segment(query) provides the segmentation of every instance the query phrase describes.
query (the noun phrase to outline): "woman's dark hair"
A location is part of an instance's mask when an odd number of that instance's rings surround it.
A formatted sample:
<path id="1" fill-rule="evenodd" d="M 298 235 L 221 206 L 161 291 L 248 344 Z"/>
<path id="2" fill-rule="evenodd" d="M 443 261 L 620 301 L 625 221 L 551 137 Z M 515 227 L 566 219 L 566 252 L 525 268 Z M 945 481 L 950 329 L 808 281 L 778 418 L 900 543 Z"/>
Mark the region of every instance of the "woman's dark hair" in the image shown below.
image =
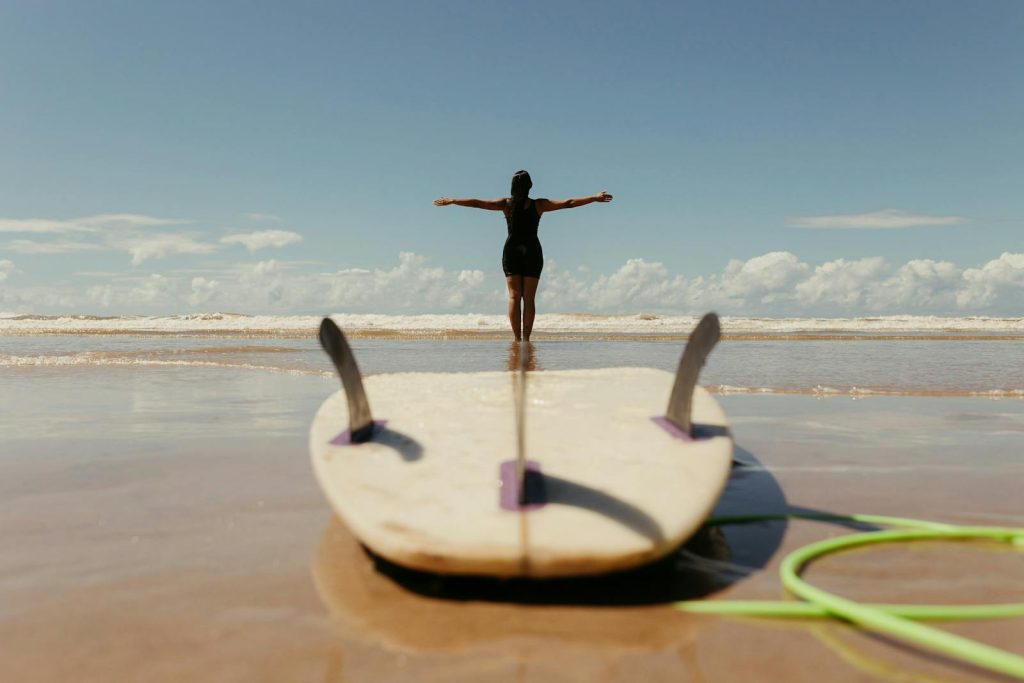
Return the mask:
<path id="1" fill-rule="evenodd" d="M 511 183 L 511 202 L 508 217 L 511 224 L 521 209 L 524 201 L 528 197 L 528 193 L 532 186 L 532 181 L 528 172 L 524 170 L 519 170 L 513 175 Z"/>

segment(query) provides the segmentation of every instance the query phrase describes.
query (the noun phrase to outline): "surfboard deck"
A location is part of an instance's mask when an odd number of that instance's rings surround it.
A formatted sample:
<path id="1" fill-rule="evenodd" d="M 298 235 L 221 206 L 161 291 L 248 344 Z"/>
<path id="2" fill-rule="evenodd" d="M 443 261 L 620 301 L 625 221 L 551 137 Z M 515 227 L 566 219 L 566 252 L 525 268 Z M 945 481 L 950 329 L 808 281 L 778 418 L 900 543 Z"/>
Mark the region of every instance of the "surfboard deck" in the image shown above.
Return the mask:
<path id="1" fill-rule="evenodd" d="M 731 466 L 732 446 L 724 413 L 713 398 L 700 387 L 694 389 L 691 410 L 698 437 L 694 439 L 660 417 L 675 380 L 673 374 L 648 367 L 529 372 L 524 447 L 545 497 L 521 507 L 510 493 L 509 463 L 516 461 L 515 372 L 378 374 L 364 379 L 376 420 L 372 440 L 353 444 L 348 434 L 348 404 L 343 390 L 329 397 L 316 414 L 310 432 L 310 449 L 316 478 L 333 508 L 360 541 L 385 559 L 413 569 L 445 574 L 536 578 L 596 574 L 626 569 L 657 559 L 680 545 L 699 527 L 723 491 Z"/>

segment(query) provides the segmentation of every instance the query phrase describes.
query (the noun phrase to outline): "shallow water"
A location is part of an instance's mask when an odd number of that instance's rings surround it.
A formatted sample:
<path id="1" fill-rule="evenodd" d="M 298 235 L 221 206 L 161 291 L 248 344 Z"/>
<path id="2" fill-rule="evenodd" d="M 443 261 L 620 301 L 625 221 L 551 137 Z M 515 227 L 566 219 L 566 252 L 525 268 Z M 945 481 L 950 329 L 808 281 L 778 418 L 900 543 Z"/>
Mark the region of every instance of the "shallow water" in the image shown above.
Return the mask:
<path id="1" fill-rule="evenodd" d="M 702 376 L 702 382 L 717 392 L 839 394 L 855 395 L 884 394 L 985 396 L 991 398 L 1024 398 L 1024 341 L 963 339 L 865 340 L 813 340 L 765 339 L 721 341 Z M 219 336 L 108 335 L 48 336 L 0 336 L 0 376 L 22 381 L 52 370 L 70 378 L 103 366 L 183 372 L 202 383 L 204 369 L 233 368 L 242 370 L 331 375 L 330 363 L 314 339 L 247 339 Z M 449 339 L 355 339 L 350 342 L 364 374 L 391 372 L 465 372 L 509 369 L 517 348 L 506 340 L 469 338 Z M 531 369 L 542 370 L 628 366 L 654 367 L 674 371 L 684 345 L 682 341 L 575 339 L 534 341 L 530 349 Z"/>

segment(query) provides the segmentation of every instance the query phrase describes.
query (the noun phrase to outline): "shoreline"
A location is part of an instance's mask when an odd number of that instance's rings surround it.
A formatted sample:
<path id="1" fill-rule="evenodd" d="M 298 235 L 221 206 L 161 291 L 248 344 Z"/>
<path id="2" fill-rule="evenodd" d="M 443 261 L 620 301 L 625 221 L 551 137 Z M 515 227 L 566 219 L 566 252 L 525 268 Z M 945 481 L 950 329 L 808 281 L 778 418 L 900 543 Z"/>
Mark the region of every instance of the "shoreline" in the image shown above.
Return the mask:
<path id="1" fill-rule="evenodd" d="M 0 337 L 101 337 L 106 336 L 129 337 L 290 339 L 317 339 L 317 329 L 232 329 L 198 330 L 62 328 L 58 329 L 0 329 Z M 918 334 L 896 333 L 884 334 L 866 333 L 834 334 L 825 332 L 793 333 L 722 333 L 720 341 L 835 341 L 839 342 L 906 341 L 1024 341 L 1024 334 L 982 333 L 939 333 L 923 332 Z M 508 330 L 469 330 L 457 329 L 427 330 L 351 328 L 344 330 L 346 337 L 353 339 L 378 340 L 421 340 L 448 341 L 511 340 Z M 644 333 L 638 332 L 553 332 L 535 331 L 532 341 L 618 341 L 641 342 L 680 342 L 689 339 L 689 332 Z"/>

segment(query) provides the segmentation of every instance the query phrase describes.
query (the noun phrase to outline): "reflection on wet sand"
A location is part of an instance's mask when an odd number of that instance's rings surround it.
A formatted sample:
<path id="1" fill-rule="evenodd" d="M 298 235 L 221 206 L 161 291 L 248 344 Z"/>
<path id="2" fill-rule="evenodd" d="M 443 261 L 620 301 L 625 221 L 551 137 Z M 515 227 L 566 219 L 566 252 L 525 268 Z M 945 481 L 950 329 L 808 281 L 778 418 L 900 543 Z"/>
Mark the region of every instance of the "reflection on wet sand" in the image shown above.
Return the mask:
<path id="1" fill-rule="evenodd" d="M 313 558 L 313 580 L 342 637 L 340 658 L 332 667 L 333 680 L 359 680 L 347 663 L 353 653 L 378 650 L 399 651 L 406 672 L 413 666 L 418 680 L 474 681 L 515 672 L 519 680 L 631 681 L 644 679 L 702 681 L 694 643 L 696 634 L 715 619 L 673 610 L 671 601 L 709 596 L 761 567 L 776 552 L 785 523 L 769 523 L 770 532 L 747 538 L 745 547 L 734 553 L 720 529 L 704 530 L 665 559 L 638 569 L 605 576 L 540 581 L 441 576 L 408 570 L 369 554 L 335 517 L 327 524 Z M 735 515 L 748 503 L 786 507 L 781 489 L 768 471 L 738 468 L 718 508 Z M 377 667 L 373 680 L 389 680 Z"/>
<path id="2" fill-rule="evenodd" d="M 644 668 L 644 654 L 673 653 L 665 678 L 702 681 L 690 645 L 697 629 L 711 618 L 681 613 L 666 607 L 590 607 L 555 605 L 528 605 L 432 597 L 411 591 L 385 574 L 337 519 L 331 518 L 313 558 L 313 574 L 317 591 L 330 613 L 341 639 L 332 670 L 333 681 L 404 680 L 414 670 L 416 680 L 477 681 L 489 678 L 527 680 L 629 681 L 637 666 Z M 400 652 L 392 667 L 366 667 L 369 678 L 359 678 L 360 658 L 388 661 L 387 652 Z M 445 594 L 445 580 L 422 574 L 422 582 L 436 581 L 435 590 Z"/>
<path id="3" fill-rule="evenodd" d="M 509 344 L 508 351 L 508 360 L 507 367 L 509 371 L 515 371 L 519 370 L 521 366 L 527 371 L 536 371 L 543 370 L 543 367 L 538 363 L 536 355 L 536 345 L 532 342 L 516 342 L 514 341 Z"/>

